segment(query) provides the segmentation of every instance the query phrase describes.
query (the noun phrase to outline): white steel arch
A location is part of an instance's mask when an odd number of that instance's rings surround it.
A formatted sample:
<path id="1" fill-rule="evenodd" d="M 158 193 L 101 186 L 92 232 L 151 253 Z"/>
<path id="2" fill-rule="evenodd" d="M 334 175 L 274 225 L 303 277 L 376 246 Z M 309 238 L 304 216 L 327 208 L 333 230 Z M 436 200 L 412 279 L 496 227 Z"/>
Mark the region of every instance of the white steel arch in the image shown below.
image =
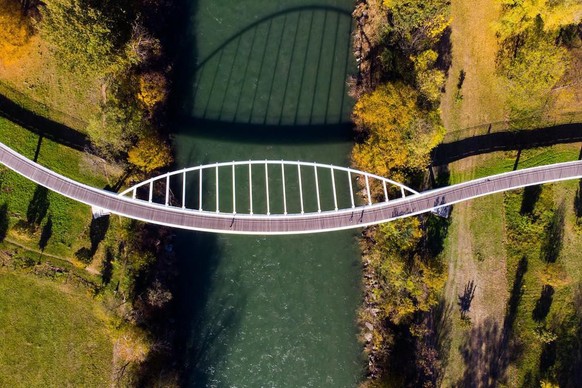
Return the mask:
<path id="1" fill-rule="evenodd" d="M 360 208 L 357 204 L 359 196 L 365 199 L 365 207 L 418 194 L 418 192 L 400 183 L 384 177 L 350 168 L 312 162 L 273 160 L 250 160 L 214 163 L 192 167 L 166 173 L 141 182 L 121 192 L 119 196 L 129 196 L 134 199 L 197 211 L 212 211 L 218 214 L 231 215 L 284 215 L 318 213 Z M 170 185 L 181 186 L 177 192 L 181 193 L 181 199 L 174 198 L 172 206 Z M 316 200 L 316 207 L 306 212 L 306 203 L 309 196 Z M 294 198 L 297 203 L 296 212 L 288 211 L 290 203 Z M 256 202 L 257 194 L 262 194 L 263 211 L 257 211 L 261 204 Z M 339 207 L 338 200 L 342 193 L 347 200 L 343 207 Z M 329 194 L 328 207 L 324 206 L 323 190 Z M 163 195 L 155 198 L 153 194 L 157 185 Z M 313 183 L 311 192 L 305 189 L 308 183 Z M 372 192 L 373 186 L 378 190 L 378 196 Z M 276 206 L 281 212 L 272 212 Z M 281 194 L 274 198 L 273 191 Z M 222 203 L 228 204 L 228 208 L 221 207 Z M 224 190 L 225 182 L 229 187 Z M 209 195 L 214 200 L 208 201 Z M 296 171 L 295 175 L 289 174 Z M 192 200 L 188 201 L 190 195 Z"/>

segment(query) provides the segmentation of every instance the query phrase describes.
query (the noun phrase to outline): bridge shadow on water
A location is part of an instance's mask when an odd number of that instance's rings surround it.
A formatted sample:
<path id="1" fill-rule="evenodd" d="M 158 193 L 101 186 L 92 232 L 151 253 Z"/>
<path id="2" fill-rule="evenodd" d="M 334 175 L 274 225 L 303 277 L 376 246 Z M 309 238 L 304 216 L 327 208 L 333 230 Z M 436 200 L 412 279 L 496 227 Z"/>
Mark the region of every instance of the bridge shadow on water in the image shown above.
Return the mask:
<path id="1" fill-rule="evenodd" d="M 180 257 L 180 273 L 184 275 L 180 282 L 180 287 L 178 293 L 178 326 L 180 331 L 178 335 L 178 344 L 181 348 L 180 360 L 188 381 L 188 386 L 210 386 L 211 370 L 213 366 L 217 364 L 226 353 L 225 347 L 236 333 L 240 320 L 240 312 L 244 310 L 246 299 L 245 294 L 234 288 L 236 283 L 236 273 L 232 279 L 232 288 L 227 292 L 221 294 L 220 304 L 221 308 L 214 306 L 207 306 L 209 298 L 213 291 L 213 284 L 216 279 L 217 271 L 221 258 L 221 253 L 216 235 L 181 231 L 177 231 L 176 249 Z"/>
<path id="2" fill-rule="evenodd" d="M 279 11 L 255 21 L 229 37 L 198 62 L 193 75 L 190 79 L 187 102 L 181 104 L 183 109 L 179 115 L 178 122 L 191 128 L 195 126 L 196 136 L 204 137 L 233 138 L 237 141 L 285 142 L 315 141 L 334 136 L 349 140 L 349 119 L 351 103 L 346 92 L 346 77 L 351 65 L 350 35 L 351 31 L 351 17 L 349 12 L 338 8 L 325 6 L 305 6 Z M 264 134 L 272 134 L 265 139 Z"/>
<path id="3" fill-rule="evenodd" d="M 242 153 L 262 150 L 272 144 L 279 146 L 345 142 L 352 138 L 350 121 L 351 101 L 347 95 L 346 76 L 352 68 L 350 42 L 352 21 L 349 11 L 331 6 L 305 6 L 276 10 L 250 22 L 219 37 L 224 26 L 197 3 L 184 1 L 181 17 L 166 34 L 169 38 L 168 45 L 177 59 L 174 71 L 173 90 L 170 98 L 171 118 L 180 138 L 195 136 L 195 146 L 185 146 L 178 153 L 179 167 L 215 162 L 217 158 L 230 157 L 207 151 L 216 143 L 241 143 L 250 145 Z M 220 291 L 216 289 L 219 276 L 225 277 L 219 268 L 223 257 L 221 238 L 211 234 L 177 231 L 176 244 L 181 276 L 177 298 L 180 353 L 189 386 L 209 386 L 213 378 L 211 370 L 220 363 L 227 352 L 227 346 L 237 332 L 246 303 L 246 296 L 237 289 L 230 290 L 222 282 Z M 204 19 L 203 26 L 213 26 L 203 57 L 199 51 L 200 45 L 191 22 L 194 14 Z M 228 273 L 233 285 L 237 283 L 237 273 Z M 171 41 L 174 36 L 183 37 L 178 41 Z M 172 192 L 180 193 L 179 184 Z"/>

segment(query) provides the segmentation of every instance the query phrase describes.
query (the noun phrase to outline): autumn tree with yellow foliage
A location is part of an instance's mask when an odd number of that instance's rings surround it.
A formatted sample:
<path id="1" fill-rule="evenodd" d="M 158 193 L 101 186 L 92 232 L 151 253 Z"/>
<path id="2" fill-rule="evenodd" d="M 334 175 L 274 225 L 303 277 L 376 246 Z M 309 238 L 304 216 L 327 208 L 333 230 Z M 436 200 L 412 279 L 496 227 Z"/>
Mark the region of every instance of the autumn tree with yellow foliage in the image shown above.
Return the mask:
<path id="1" fill-rule="evenodd" d="M 371 263 L 375 266 L 379 281 L 379 292 L 383 295 L 381 308 L 383 315 L 395 324 L 400 324 L 411 319 L 415 313 L 428 311 L 438 303 L 438 298 L 446 280 L 446 276 L 441 261 L 426 255 L 419 248 L 421 241 L 425 236 L 421 227 L 420 217 L 411 217 L 380 225 L 376 236 L 378 240 L 370 254 Z"/>
<path id="2" fill-rule="evenodd" d="M 30 19 L 26 17 L 22 9 L 20 2 L 16 0 L 0 0 L 0 64 L 5 66 L 13 63 L 24 55 L 30 47 L 30 39 L 33 34 L 33 30 Z"/>
<path id="3" fill-rule="evenodd" d="M 421 180 L 430 162 L 430 151 L 442 140 L 445 130 L 441 123 L 438 107 L 446 77 L 445 72 L 448 66 L 446 46 L 446 32 L 451 20 L 449 0 L 413 0 L 409 1 L 383 0 L 382 7 L 386 17 L 382 40 L 374 51 L 381 61 L 381 74 L 374 78 L 384 81 L 371 91 L 361 94 L 353 109 L 353 120 L 363 139 L 352 150 L 352 163 L 358 168 L 405 183 Z M 406 374 L 414 386 L 433 386 L 438 377 L 438 351 L 428 345 L 425 339 L 430 329 L 423 323 L 436 305 L 445 283 L 447 269 L 442 264 L 438 251 L 428 247 L 445 235 L 447 222 L 435 221 L 436 216 L 422 216 L 397 221 L 365 230 L 364 248 L 366 303 L 360 313 L 360 321 L 364 328 L 365 350 L 369 355 L 369 374 L 377 378 L 391 368 L 389 356 L 395 346 L 412 347 L 410 364 L 414 366 Z M 381 199 L 384 195 L 383 187 L 371 187 L 371 195 Z"/>
<path id="4" fill-rule="evenodd" d="M 397 181 L 407 181 L 411 174 L 417 173 L 426 168 L 430 160 L 430 152 L 442 139 L 444 135 L 444 128 L 440 123 L 439 111 L 435 109 L 422 109 L 417 104 L 419 93 L 407 85 L 400 83 L 381 85 L 373 92 L 360 98 L 354 107 L 353 116 L 355 124 L 364 130 L 367 136 L 365 141 L 355 146 L 352 153 L 353 162 L 361 170 L 388 177 Z"/>
<path id="5" fill-rule="evenodd" d="M 160 168 L 170 165 L 173 161 L 173 158 L 170 147 L 164 142 L 156 136 L 147 136 L 142 139 L 132 148 L 128 151 L 128 161 L 142 171 L 148 173 Z"/>
<path id="6" fill-rule="evenodd" d="M 536 24 L 542 23 L 543 32 L 555 32 L 568 25 L 577 24 L 582 21 L 582 3 L 578 0 L 497 0 L 501 3 L 503 10 L 502 17 L 496 25 L 496 29 L 498 36 L 502 41 L 522 34 L 531 28 L 535 28 Z"/>
<path id="7" fill-rule="evenodd" d="M 448 0 L 416 0 L 404 2 L 393 0 L 384 0 L 383 5 L 387 11 L 388 21 L 385 28 L 383 42 L 384 48 L 381 54 L 384 69 L 389 77 L 402 79 L 416 87 L 425 101 L 436 106 L 446 79 L 444 69 L 437 67 L 438 54 L 437 47 L 451 21 Z"/>
<path id="8" fill-rule="evenodd" d="M 404 53 L 413 54 L 419 53 L 433 46 L 439 40 L 446 28 L 450 25 L 449 4 L 449 0 L 414 0 L 405 2 L 396 0 L 383 0 L 383 6 L 388 10 L 389 14 L 386 32 L 391 43 L 399 46 Z"/>
<path id="9" fill-rule="evenodd" d="M 494 26 L 502 48 L 499 53 L 498 70 L 504 78 L 506 87 L 509 93 L 507 103 L 510 109 L 510 118 L 520 128 L 537 125 L 546 107 L 551 106 L 552 92 L 566 71 L 570 61 L 570 56 L 560 37 L 564 30 L 576 25 L 582 21 L 582 3 L 577 0 L 498 0 L 502 6 L 502 13 L 500 19 Z"/>
<path id="10" fill-rule="evenodd" d="M 139 88 L 137 96 L 139 100 L 151 114 L 157 105 L 164 101 L 167 95 L 167 80 L 163 73 L 157 72 L 150 72 L 139 75 Z"/>

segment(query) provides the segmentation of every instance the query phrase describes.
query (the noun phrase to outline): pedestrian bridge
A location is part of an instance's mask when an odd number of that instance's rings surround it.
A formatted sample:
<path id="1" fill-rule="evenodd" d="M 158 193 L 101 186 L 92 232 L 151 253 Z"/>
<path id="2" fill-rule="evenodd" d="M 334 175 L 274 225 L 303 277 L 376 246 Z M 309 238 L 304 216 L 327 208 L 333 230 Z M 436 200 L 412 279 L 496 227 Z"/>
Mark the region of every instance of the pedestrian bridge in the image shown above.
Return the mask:
<path id="1" fill-rule="evenodd" d="M 348 168 L 316 163 L 285 161 L 243 161 L 209 164 L 167 173 L 140 183 L 118 194 L 84 185 L 54 172 L 26 158 L 0 143 L 0 162 L 9 168 L 35 182 L 67 197 L 106 211 L 146 222 L 186 229 L 221 233 L 244 234 L 298 234 L 348 229 L 377 224 L 438 209 L 456 203 L 478 197 L 521 187 L 582 177 L 582 161 L 562 163 L 509 172 L 420 193 L 388 178 Z"/>

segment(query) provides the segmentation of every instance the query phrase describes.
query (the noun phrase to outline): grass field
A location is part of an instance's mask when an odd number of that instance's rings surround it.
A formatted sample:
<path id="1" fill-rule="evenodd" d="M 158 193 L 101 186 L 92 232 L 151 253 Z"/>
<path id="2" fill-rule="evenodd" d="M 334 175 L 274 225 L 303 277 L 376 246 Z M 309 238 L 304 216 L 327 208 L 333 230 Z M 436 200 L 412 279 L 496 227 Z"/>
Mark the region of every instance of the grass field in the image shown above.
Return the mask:
<path id="1" fill-rule="evenodd" d="M 107 316 L 100 304 L 87 295 L 87 286 L 68 286 L 59 277 L 59 271 L 48 271 L 53 280 L 36 273 L 44 266 L 61 268 L 69 274 L 74 273 L 82 284 L 99 281 L 93 273 L 99 270 L 99 259 L 93 264 L 78 261 L 74 252 L 91 246 L 92 215 L 89 207 L 48 191 L 5 168 L 0 167 L 0 219 L 7 222 L 6 238 L 1 245 L 1 255 L 8 258 L 15 270 L 9 270 L 4 260 L 0 272 L 0 386 L 106 386 L 110 384 L 113 352 L 113 331 L 105 321 Z M 109 182 L 107 178 L 115 179 L 117 172 L 95 158 L 43 138 L 37 157 L 38 162 L 74 179 L 96 187 L 104 187 Z M 37 151 L 38 136 L 0 117 L 0 141 L 32 159 Z M 84 269 L 89 264 L 90 272 Z"/>
<path id="2" fill-rule="evenodd" d="M 539 192 L 532 189 L 523 189 L 486 197 L 455 206 L 444 253 L 449 263 L 449 278 L 445 293 L 445 300 L 451 312 L 448 320 L 450 327 L 445 354 L 443 386 L 454 384 L 475 384 L 480 380 L 512 386 L 538 386 L 541 380 L 565 383 L 572 360 L 566 349 L 573 349 L 579 342 L 575 328 L 580 322 L 573 308 L 582 274 L 579 264 L 582 259 L 582 234 L 575 224 L 574 197 L 579 182 L 569 181 L 558 184 L 544 185 Z M 518 152 L 498 152 L 470 158 L 449 165 L 451 183 L 513 170 Z M 522 151 L 517 168 L 522 168 L 578 159 L 581 144 L 571 144 Z M 561 249 L 553 263 L 544 258 L 542 247 L 548 239 L 556 210 L 563 202 L 565 214 Z M 461 320 L 457 302 L 470 282 L 474 282 L 475 292 L 469 313 L 470 322 Z M 556 336 L 556 340 L 547 345 L 540 333 Z M 551 296 L 547 289 L 543 295 L 544 285 L 552 284 Z"/>
<path id="3" fill-rule="evenodd" d="M 2 269 L 0 273 L 0 372 L 0 386 L 15 387 L 109 386 L 112 363 L 112 342 L 103 319 L 104 314 L 96 309 L 98 305 L 86 295 L 71 291 L 69 287 L 61 283 L 20 273 L 8 272 Z"/>
<path id="4" fill-rule="evenodd" d="M 11 228 L 8 234 L 9 238 L 33 249 L 40 249 L 39 244 L 43 229 L 47 231 L 47 223 L 50 217 L 52 225 L 49 238 L 45 249 L 47 253 L 73 259 L 73 253 L 82 247 L 89 244 L 89 231 L 92 217 L 90 207 L 46 190 L 3 167 L 0 170 L 0 204 L 6 204 Z M 114 184 L 120 172 L 109 167 L 99 159 L 61 145 L 43 138 L 37 161 L 66 176 L 92 186 L 102 188 L 109 184 Z M 0 117 L 0 140 L 17 151 L 30 158 L 34 158 L 39 140 L 38 136 Z M 33 218 L 35 222 L 24 222 Z"/>
<path id="5" fill-rule="evenodd" d="M 119 343 L 129 356 L 134 356 L 131 349 L 135 341 L 127 338 L 133 327 L 121 327 L 120 317 L 108 310 L 119 305 L 114 295 L 114 284 L 104 291 L 100 288 L 113 278 L 122 281 L 127 280 L 111 269 L 102 263 L 105 243 L 100 240 L 117 238 L 122 227 L 117 217 L 93 219 L 90 207 L 48 191 L 0 165 L 0 386 L 30 387 L 35 386 L 111 386 L 114 371 L 125 358 L 114 349 Z M 77 181 L 99 188 L 114 186 L 122 175 L 122 169 L 99 158 L 36 135 L 33 131 L 56 131 L 50 134 L 82 149 L 83 145 L 75 131 L 84 133 L 89 120 L 100 112 L 100 104 L 107 92 L 100 75 L 71 74 L 38 35 L 32 38 L 32 48 L 20 60 L 7 64 L 0 61 L 0 96 L 8 100 L 2 114 L 21 123 L 32 132 L 0 116 L 0 141 L 38 163 Z M 99 301 L 91 296 L 99 291 Z"/>
<path id="6" fill-rule="evenodd" d="M 33 36 L 31 44 L 32 48 L 21 59 L 9 64 L 3 64 L 0 60 L 0 93 L 27 109 L 40 115 L 56 121 L 78 130 L 84 131 L 89 118 L 98 113 L 100 98 L 100 80 L 85 79 L 81 74 L 71 74 L 59 63 L 60 59 L 54 56 L 44 41 L 37 36 Z"/>
<path id="7" fill-rule="evenodd" d="M 491 122 L 502 121 L 507 113 L 504 104 L 506 98 L 495 70 L 495 63 L 498 46 L 494 31 L 491 26 L 493 21 L 498 17 L 500 10 L 499 3 L 494 0 L 479 0 L 468 2 L 461 0 L 451 0 L 452 29 L 451 38 L 453 59 L 446 85 L 446 91 L 441 100 L 442 117 L 446 128 L 451 131 Z M 459 89 L 461 71 L 464 73 L 464 79 Z"/>
<path id="8" fill-rule="evenodd" d="M 452 61 L 441 102 L 442 117 L 446 128 L 450 131 L 458 130 L 485 124 L 505 122 L 509 117 L 508 98 L 509 100 L 508 88 L 503 86 L 507 81 L 497 73 L 496 64 L 499 45 L 493 25 L 500 15 L 502 2 L 495 0 L 478 0 L 471 2 L 452 0 L 451 5 L 452 22 L 451 27 Z M 582 111 L 582 84 L 579 80 L 582 74 L 582 48 L 574 47 L 569 52 L 569 64 L 565 74 L 553 89 L 541 113 L 545 123 L 559 123 L 570 122 L 572 116 L 578 117 Z M 536 123 L 538 127 L 543 127 L 544 123 Z"/>

